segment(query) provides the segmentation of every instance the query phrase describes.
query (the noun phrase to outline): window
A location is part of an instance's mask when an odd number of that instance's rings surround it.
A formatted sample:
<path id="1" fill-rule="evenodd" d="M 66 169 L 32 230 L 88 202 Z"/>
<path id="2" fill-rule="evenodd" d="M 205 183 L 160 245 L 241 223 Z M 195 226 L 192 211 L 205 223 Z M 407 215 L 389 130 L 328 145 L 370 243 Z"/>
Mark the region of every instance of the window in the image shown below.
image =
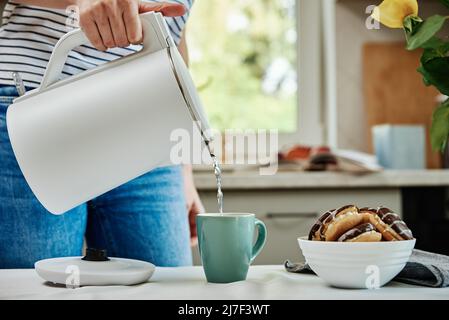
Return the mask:
<path id="1" fill-rule="evenodd" d="M 316 0 L 196 0 L 189 22 L 187 39 L 189 47 L 191 72 L 210 119 L 212 127 L 222 130 L 233 128 L 238 129 L 278 129 L 281 134 L 280 144 L 296 142 L 317 144 L 323 142 L 322 124 L 321 63 L 321 2 Z"/>

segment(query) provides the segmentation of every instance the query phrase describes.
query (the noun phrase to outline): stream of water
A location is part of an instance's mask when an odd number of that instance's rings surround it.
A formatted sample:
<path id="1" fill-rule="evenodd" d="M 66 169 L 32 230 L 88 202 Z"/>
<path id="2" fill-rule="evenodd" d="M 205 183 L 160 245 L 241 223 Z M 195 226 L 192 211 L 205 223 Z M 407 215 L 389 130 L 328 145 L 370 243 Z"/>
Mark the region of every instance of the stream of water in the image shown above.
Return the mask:
<path id="1" fill-rule="evenodd" d="M 222 181 L 222 173 L 220 164 L 215 154 L 212 152 L 208 143 L 205 144 L 208 148 L 211 157 L 213 161 L 214 173 L 216 179 L 217 189 L 217 197 L 218 209 L 220 214 L 223 214 L 223 202 Z"/>

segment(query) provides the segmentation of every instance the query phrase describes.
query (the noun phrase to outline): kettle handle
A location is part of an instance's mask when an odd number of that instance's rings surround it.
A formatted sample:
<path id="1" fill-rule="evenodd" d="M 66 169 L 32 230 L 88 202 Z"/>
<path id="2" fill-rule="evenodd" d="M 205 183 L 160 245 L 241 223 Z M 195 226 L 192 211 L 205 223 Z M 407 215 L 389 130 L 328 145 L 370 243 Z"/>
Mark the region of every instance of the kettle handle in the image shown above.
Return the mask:
<path id="1" fill-rule="evenodd" d="M 91 44 L 81 29 L 76 29 L 62 36 L 55 46 L 50 58 L 39 89 L 40 92 L 53 84 L 57 82 L 69 54 L 71 50 L 81 45 Z M 168 47 L 174 46 L 174 43 L 164 19 L 161 13 L 157 12 L 147 12 L 140 15 L 144 35 L 142 52 L 152 53 Z"/>

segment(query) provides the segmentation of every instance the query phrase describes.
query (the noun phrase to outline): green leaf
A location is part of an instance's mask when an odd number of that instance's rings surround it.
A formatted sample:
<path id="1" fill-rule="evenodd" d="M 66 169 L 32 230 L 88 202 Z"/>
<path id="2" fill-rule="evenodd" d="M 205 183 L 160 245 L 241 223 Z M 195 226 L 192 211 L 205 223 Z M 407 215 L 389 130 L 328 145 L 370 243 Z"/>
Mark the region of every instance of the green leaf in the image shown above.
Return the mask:
<path id="1" fill-rule="evenodd" d="M 424 50 L 421 59 L 421 63 L 424 64 L 430 60 L 431 60 L 438 57 L 445 57 L 448 55 L 449 49 L 449 43 L 444 42 L 440 40 L 439 39 L 440 43 L 435 42 L 431 45 L 427 46 Z"/>
<path id="2" fill-rule="evenodd" d="M 447 44 L 446 42 L 445 42 L 441 39 L 435 36 L 431 38 L 421 46 L 422 48 L 427 49 L 435 49 L 443 46 Z"/>
<path id="3" fill-rule="evenodd" d="M 445 5 L 445 6 L 449 8 L 449 0 L 441 0 L 439 1 Z"/>
<path id="4" fill-rule="evenodd" d="M 440 56 L 436 50 L 432 49 L 425 49 L 423 52 L 421 59 L 421 64 L 423 65 L 427 62 L 435 58 L 440 57 Z"/>
<path id="5" fill-rule="evenodd" d="M 449 135 L 449 98 L 435 110 L 433 114 L 432 124 L 430 132 L 431 143 L 434 150 L 444 151 L 448 141 Z"/>
<path id="6" fill-rule="evenodd" d="M 417 69 L 418 72 L 422 74 L 422 78 L 425 85 L 428 86 L 432 85 L 432 83 L 428 80 L 427 76 L 428 77 L 426 70 L 424 69 L 422 65 Z"/>
<path id="7" fill-rule="evenodd" d="M 423 21 L 420 17 L 412 15 L 410 15 L 405 18 L 403 23 L 405 32 L 407 37 L 411 36 L 412 35 L 416 32 Z"/>
<path id="8" fill-rule="evenodd" d="M 429 18 L 420 25 L 416 32 L 412 33 L 411 35 L 407 37 L 407 50 L 414 50 L 422 46 L 428 41 L 443 27 L 446 17 L 438 15 L 434 15 Z"/>
<path id="9" fill-rule="evenodd" d="M 417 70 L 422 73 L 425 78 L 429 83 L 433 85 L 443 94 L 449 96 L 449 57 L 439 57 L 429 60 L 422 64 L 422 68 Z"/>

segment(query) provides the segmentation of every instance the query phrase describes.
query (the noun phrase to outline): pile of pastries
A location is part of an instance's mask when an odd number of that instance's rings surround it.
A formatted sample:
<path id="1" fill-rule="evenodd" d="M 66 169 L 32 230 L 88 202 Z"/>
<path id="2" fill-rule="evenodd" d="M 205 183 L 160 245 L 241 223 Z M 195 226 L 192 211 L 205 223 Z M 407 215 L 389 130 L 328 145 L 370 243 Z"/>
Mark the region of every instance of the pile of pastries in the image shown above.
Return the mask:
<path id="1" fill-rule="evenodd" d="M 321 241 L 358 242 L 395 241 L 408 240 L 414 239 L 411 231 L 400 217 L 391 210 L 385 207 L 371 208 L 366 207 L 360 208 L 354 205 L 347 205 L 337 209 L 329 210 L 323 214 L 313 226 L 309 234 L 309 240 Z"/>

